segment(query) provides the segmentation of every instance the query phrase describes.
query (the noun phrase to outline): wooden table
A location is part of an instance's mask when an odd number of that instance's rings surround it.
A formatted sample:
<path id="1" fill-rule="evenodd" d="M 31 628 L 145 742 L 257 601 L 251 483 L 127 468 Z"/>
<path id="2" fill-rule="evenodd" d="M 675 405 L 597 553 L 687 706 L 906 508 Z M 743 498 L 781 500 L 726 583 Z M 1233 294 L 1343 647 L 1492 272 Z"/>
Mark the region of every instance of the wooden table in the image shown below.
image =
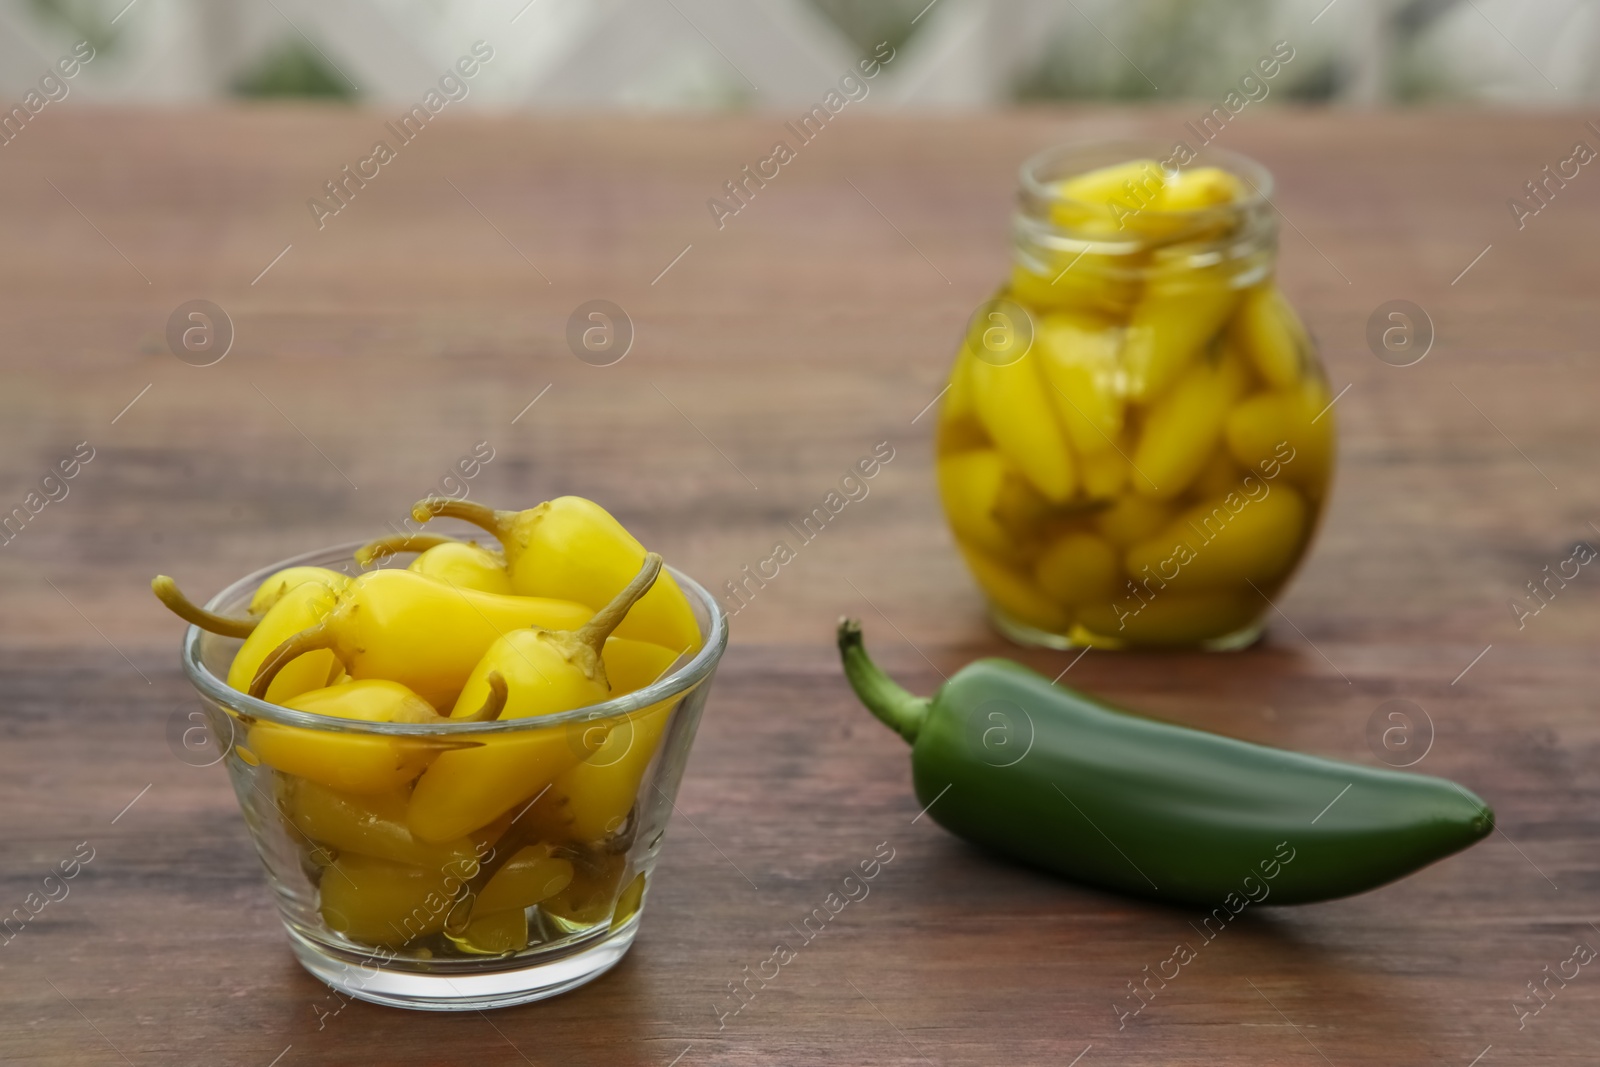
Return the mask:
<path id="1" fill-rule="evenodd" d="M 719 230 L 705 202 L 784 133 L 780 119 L 481 118 L 452 114 L 432 125 L 319 230 L 306 201 L 385 133 L 381 114 L 306 106 L 154 114 L 53 107 L 0 153 L 1 511 L 86 440 L 95 457 L 0 553 L 6 609 L 0 616 L 0 912 L 20 905 L 83 841 L 93 861 L 0 951 L 0 1060 L 8 1064 L 668 1063 L 1207 1064 L 1578 1064 L 1600 1047 L 1600 971 L 1587 967 L 1521 1028 L 1514 1003 L 1583 942 L 1600 948 L 1600 721 L 1593 647 L 1600 577 L 1586 569 L 1521 628 L 1509 604 L 1580 541 L 1600 539 L 1595 480 L 1600 181 L 1587 167 L 1518 231 L 1506 199 L 1592 132 L 1574 115 L 1250 111 L 1222 136 L 1278 174 L 1283 283 L 1320 337 L 1340 400 L 1341 474 L 1319 545 L 1259 647 L 1234 655 L 1086 655 L 1066 680 L 1129 705 L 1254 740 L 1372 763 L 1367 721 L 1386 699 L 1416 701 L 1436 728 L 1422 770 L 1462 780 L 1497 806 L 1502 833 L 1404 882 L 1349 901 L 1250 915 L 1121 1028 L 1113 1004 L 1193 932 L 1188 914 L 1081 889 L 985 858 L 916 814 L 905 748 L 846 692 L 830 644 L 835 618 L 860 613 L 883 663 L 922 691 L 976 655 L 1002 652 L 1058 673 L 1068 656 L 1010 650 L 991 633 L 938 514 L 930 475 L 931 403 L 966 315 L 1002 275 L 1017 162 L 1060 138 L 1136 132 L 1178 136 L 1185 112 L 1070 111 L 943 119 L 845 114 Z M 716 588 L 762 558 L 852 463 L 886 440 L 894 461 L 740 616 L 695 749 L 638 944 L 616 971 L 570 996 L 490 1015 L 425 1015 L 337 1002 L 293 962 L 222 769 L 187 766 L 171 738 L 194 703 L 175 656 L 180 627 L 145 591 L 159 569 L 199 594 L 285 555 L 382 531 L 480 441 L 494 449 L 471 495 L 512 506 L 574 491 L 597 498 L 670 559 Z M 734 983 L 882 842 L 895 852 L 881 877 L 737 1016 L 717 1022 Z M 1400 297 L 1425 307 L 1438 336 L 1426 360 L 1401 369 L 1376 360 L 1364 337 L 1374 308 Z M 564 340 L 573 309 L 600 297 L 626 308 L 637 337 L 620 364 L 585 365 Z M 236 337 L 220 363 L 189 366 L 168 351 L 168 315 L 200 297 L 226 310 Z"/>

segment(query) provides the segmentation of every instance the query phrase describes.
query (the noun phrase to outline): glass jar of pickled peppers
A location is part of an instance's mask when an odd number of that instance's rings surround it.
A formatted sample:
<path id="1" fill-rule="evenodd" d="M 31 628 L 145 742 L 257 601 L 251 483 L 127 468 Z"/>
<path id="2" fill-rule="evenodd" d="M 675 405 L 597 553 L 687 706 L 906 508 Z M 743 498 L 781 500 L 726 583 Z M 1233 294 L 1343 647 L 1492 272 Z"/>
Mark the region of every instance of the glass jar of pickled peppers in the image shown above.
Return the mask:
<path id="1" fill-rule="evenodd" d="M 1239 648 L 1256 640 L 1273 602 L 1311 543 L 1327 495 L 1336 447 L 1332 400 L 1313 341 L 1275 284 L 1276 228 L 1269 173 L 1251 160 L 1223 151 L 1104 143 L 1047 150 L 1022 166 L 1009 282 L 974 314 L 952 370 L 937 429 L 938 480 L 945 513 L 999 630 L 1020 643 L 1049 646 Z"/>

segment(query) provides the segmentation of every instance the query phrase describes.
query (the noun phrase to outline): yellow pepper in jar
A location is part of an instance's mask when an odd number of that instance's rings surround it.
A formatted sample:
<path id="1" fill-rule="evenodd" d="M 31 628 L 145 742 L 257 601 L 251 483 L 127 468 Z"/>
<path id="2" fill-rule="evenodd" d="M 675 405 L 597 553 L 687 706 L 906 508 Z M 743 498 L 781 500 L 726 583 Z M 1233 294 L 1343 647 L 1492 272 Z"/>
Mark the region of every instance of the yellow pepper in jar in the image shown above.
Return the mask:
<path id="1" fill-rule="evenodd" d="M 1220 444 L 1228 411 L 1246 386 L 1245 373 L 1237 359 L 1224 357 L 1214 362 L 1201 360 L 1187 369 L 1163 396 L 1148 406 L 1144 413 L 1143 428 L 1130 462 L 1142 475 L 1134 490 L 1159 499 L 1170 500 L 1183 494 L 1206 466 Z"/>

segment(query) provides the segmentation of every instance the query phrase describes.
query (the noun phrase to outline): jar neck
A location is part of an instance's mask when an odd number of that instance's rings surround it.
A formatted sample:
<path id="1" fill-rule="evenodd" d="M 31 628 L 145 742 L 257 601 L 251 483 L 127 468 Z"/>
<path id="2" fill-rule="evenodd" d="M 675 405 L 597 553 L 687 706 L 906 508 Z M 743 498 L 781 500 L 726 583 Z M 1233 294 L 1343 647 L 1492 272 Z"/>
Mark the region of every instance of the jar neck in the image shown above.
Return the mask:
<path id="1" fill-rule="evenodd" d="M 1048 150 L 1027 161 L 1020 170 L 1018 204 L 1013 223 L 1015 266 L 1048 281 L 1067 273 L 1137 284 L 1156 273 L 1202 270 L 1241 289 L 1271 276 L 1276 262 L 1277 220 L 1270 202 L 1271 174 L 1249 158 L 1215 149 L 1177 152 L 1145 142 L 1129 141 L 1064 146 Z M 1163 184 L 1212 166 L 1233 176 L 1240 193 L 1229 202 L 1195 210 L 1167 211 L 1156 207 L 1156 193 Z M 1139 159 L 1150 160 L 1096 199 L 1074 199 L 1063 190 L 1068 179 Z"/>

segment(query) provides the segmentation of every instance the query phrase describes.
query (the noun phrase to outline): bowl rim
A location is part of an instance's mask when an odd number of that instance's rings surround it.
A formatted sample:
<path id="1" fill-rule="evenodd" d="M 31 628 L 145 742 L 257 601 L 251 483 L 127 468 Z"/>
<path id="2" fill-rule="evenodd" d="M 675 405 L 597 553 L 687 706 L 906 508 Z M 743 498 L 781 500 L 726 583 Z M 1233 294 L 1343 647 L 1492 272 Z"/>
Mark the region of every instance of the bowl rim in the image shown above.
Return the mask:
<path id="1" fill-rule="evenodd" d="M 665 567 L 686 594 L 699 600 L 709 611 L 709 631 L 704 634 L 702 648 L 686 663 L 647 686 L 610 700 L 550 715 L 481 723 L 472 722 L 423 724 L 369 722 L 326 716 L 276 705 L 230 687 L 210 670 L 201 657 L 201 640 L 210 635 L 193 624 L 186 628 L 181 643 L 181 661 L 185 674 L 202 696 L 235 716 L 327 732 L 398 737 L 448 737 L 466 735 L 517 734 L 618 717 L 677 698 L 701 683 L 713 672 L 727 646 L 729 630 L 727 613 L 707 589 L 675 567 Z M 369 542 L 363 539 L 307 552 L 256 570 L 229 584 L 206 603 L 207 610 L 219 611 L 277 571 L 294 566 L 322 566 L 353 558 L 354 551 Z"/>

